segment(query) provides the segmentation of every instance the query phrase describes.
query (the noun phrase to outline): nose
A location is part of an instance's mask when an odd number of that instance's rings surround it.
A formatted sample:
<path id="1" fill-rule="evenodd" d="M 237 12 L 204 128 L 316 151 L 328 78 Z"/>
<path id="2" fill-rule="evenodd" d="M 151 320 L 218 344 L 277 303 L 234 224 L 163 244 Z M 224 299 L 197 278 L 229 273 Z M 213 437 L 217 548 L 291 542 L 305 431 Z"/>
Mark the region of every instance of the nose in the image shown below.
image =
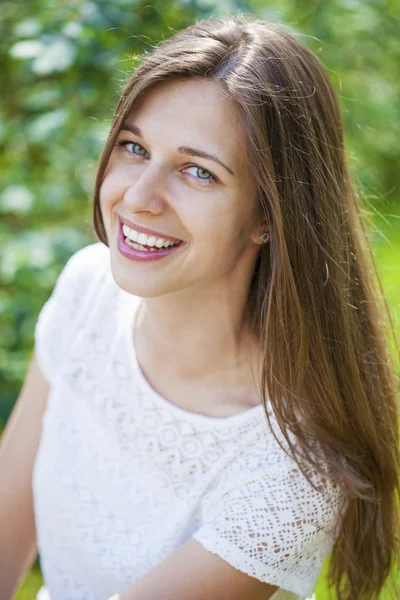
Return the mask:
<path id="1" fill-rule="evenodd" d="M 139 175 L 130 184 L 127 188 L 124 195 L 124 202 L 128 208 L 132 213 L 143 212 L 149 212 L 154 214 L 158 214 L 164 211 L 166 206 L 166 191 L 167 179 L 165 171 L 161 167 L 154 165 L 146 165 Z"/>

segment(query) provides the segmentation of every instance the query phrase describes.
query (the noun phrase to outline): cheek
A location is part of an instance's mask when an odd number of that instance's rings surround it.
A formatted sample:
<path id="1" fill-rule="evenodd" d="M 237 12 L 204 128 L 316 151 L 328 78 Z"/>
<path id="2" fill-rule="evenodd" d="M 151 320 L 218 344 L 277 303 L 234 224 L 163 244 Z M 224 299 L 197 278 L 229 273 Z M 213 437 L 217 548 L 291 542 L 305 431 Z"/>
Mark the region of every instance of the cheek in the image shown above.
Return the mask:
<path id="1" fill-rule="evenodd" d="M 243 196 L 237 198 L 235 194 L 232 198 L 224 198 L 225 201 L 214 205 L 213 210 L 208 222 L 210 233 L 214 239 L 219 237 L 221 242 L 230 245 L 234 244 L 238 245 L 246 242 L 252 225 L 252 216 L 247 206 L 243 201 Z"/>
<path id="2" fill-rule="evenodd" d="M 116 202 L 118 202 L 123 196 L 125 192 L 122 183 L 122 178 L 119 177 L 114 173 L 109 172 L 105 177 L 101 186 L 99 196 L 100 206 L 102 210 L 106 212 L 112 208 Z M 108 217 L 105 213 L 103 217 Z"/>
<path id="3" fill-rule="evenodd" d="M 110 235 L 110 231 L 112 219 L 112 212 L 114 207 L 120 198 L 124 196 L 119 194 L 122 192 L 118 189 L 118 182 L 112 174 L 107 174 L 99 190 L 99 204 L 103 219 L 103 221 L 107 234 Z"/>
<path id="4" fill-rule="evenodd" d="M 102 210 L 103 212 L 110 203 L 110 189 L 109 183 L 107 177 L 103 182 L 100 188 L 99 195 L 99 202 Z"/>
<path id="5" fill-rule="evenodd" d="M 196 214 L 192 220 L 192 229 L 194 233 L 195 246 L 201 246 L 201 251 L 211 256 L 213 261 L 231 251 L 233 247 L 238 248 L 238 243 L 242 236 L 242 228 L 239 222 L 235 219 L 233 214 L 225 207 L 221 210 L 216 210 L 206 211 L 202 214 Z"/>
<path id="6" fill-rule="evenodd" d="M 193 230 L 198 233 L 201 243 L 214 250 L 218 249 L 231 252 L 234 248 L 236 253 L 240 253 L 248 246 L 255 219 L 253 207 L 248 191 L 244 189 L 239 192 L 235 191 L 231 193 L 225 190 L 219 195 L 214 196 L 211 202 L 206 202 L 191 213 L 191 219 Z"/>

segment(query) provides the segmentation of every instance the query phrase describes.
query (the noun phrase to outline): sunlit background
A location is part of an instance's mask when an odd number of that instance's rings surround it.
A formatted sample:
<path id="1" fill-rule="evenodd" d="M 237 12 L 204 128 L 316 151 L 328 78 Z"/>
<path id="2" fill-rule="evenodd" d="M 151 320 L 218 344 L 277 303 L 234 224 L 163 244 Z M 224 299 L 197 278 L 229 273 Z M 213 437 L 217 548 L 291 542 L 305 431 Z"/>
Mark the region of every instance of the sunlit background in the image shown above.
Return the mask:
<path id="1" fill-rule="evenodd" d="M 400 200 L 399 177 L 400 153 L 400 1 L 342 0 L 297 2 L 293 0 L 235 2 L 203 0 L 109 0 L 103 1 L 63 0 L 27 0 L 21 2 L 3 1 L 0 8 L 0 49 L 1 71 L 0 128 L 0 432 L 8 417 L 20 390 L 33 347 L 33 330 L 40 308 L 48 297 L 65 262 L 79 248 L 95 241 L 91 219 L 91 203 L 95 164 L 104 143 L 118 95 L 133 67 L 135 56 L 150 50 L 154 44 L 197 20 L 214 14 L 243 12 L 283 24 L 316 54 L 326 69 L 337 91 L 344 121 L 349 161 L 359 190 L 368 198 L 367 207 L 372 219 L 368 226 L 381 277 L 396 329 L 400 332 Z M 42 581 L 38 561 L 17 595 L 17 600 L 33 600 Z M 327 600 L 326 565 L 316 588 L 317 600 Z"/>

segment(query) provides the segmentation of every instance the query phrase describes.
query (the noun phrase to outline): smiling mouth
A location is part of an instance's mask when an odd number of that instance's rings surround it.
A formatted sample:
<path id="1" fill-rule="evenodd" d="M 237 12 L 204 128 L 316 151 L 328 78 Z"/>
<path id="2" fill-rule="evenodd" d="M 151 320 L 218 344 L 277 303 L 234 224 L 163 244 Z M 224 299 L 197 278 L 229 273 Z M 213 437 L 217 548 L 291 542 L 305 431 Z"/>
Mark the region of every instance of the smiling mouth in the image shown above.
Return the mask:
<path id="1" fill-rule="evenodd" d="M 152 234 L 144 233 L 133 228 L 122 222 L 121 227 L 123 237 L 126 244 L 133 249 L 141 251 L 156 252 L 180 245 L 183 240 L 166 238 Z"/>
<path id="2" fill-rule="evenodd" d="M 136 250 L 148 252 L 156 252 L 165 251 L 166 249 L 174 247 L 179 245 L 183 242 L 179 241 L 174 243 L 166 247 L 165 246 L 157 247 L 152 246 L 152 247 L 134 242 L 127 237 L 124 237 L 124 240 L 127 245 Z"/>
<path id="3" fill-rule="evenodd" d="M 129 227 L 120 220 L 117 245 L 120 253 L 127 258 L 134 261 L 151 261 L 165 257 L 185 246 L 185 242 L 177 239 L 168 239 L 146 234 L 135 230 Z"/>

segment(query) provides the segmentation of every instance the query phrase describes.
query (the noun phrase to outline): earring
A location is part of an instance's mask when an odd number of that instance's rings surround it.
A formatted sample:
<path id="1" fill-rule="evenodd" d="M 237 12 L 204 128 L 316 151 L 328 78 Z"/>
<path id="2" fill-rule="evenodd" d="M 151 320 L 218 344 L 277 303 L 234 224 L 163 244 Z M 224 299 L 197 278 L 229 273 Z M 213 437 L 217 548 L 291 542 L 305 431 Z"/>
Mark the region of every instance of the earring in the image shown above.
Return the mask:
<path id="1" fill-rule="evenodd" d="M 269 241 L 270 237 L 270 236 L 268 232 L 263 232 L 260 236 L 260 238 L 259 238 L 262 243 L 265 243 Z"/>

